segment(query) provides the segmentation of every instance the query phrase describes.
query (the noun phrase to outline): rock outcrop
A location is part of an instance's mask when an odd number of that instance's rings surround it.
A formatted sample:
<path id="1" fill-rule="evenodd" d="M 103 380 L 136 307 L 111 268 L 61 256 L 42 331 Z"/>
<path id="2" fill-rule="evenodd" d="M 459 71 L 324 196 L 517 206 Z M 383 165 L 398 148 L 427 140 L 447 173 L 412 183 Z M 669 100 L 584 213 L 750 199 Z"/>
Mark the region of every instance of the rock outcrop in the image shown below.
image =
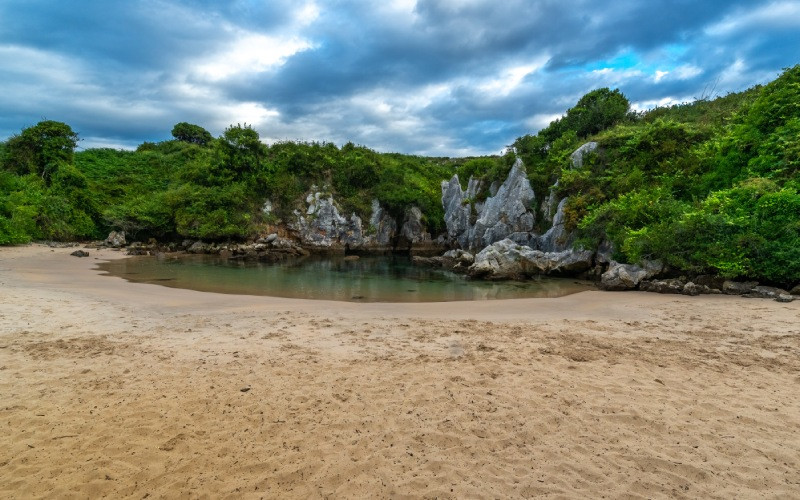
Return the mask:
<path id="1" fill-rule="evenodd" d="M 355 212 L 346 217 L 341 213 L 332 195 L 313 189 L 306 198 L 307 208 L 304 213 L 295 209 L 295 220 L 288 226 L 297 236 L 300 244 L 314 251 L 331 252 L 342 252 L 350 250 L 377 251 L 431 249 L 436 246 L 423 222 L 423 215 L 418 207 L 411 206 L 406 211 L 402 226 L 398 228 L 398 224 L 375 199 L 372 203 L 372 212 L 368 226 L 365 230 L 361 219 Z"/>
<path id="2" fill-rule="evenodd" d="M 120 248 L 126 245 L 126 235 L 125 231 L 111 231 L 108 236 L 103 243 L 106 246 L 114 248 Z"/>
<path id="3" fill-rule="evenodd" d="M 533 208 L 535 197 L 522 162 L 518 159 L 513 166 L 507 178 L 485 202 L 478 202 L 477 198 L 483 186 L 479 180 L 470 179 L 467 190 L 463 192 L 457 175 L 442 184 L 442 202 L 445 213 L 445 222 L 450 243 L 463 249 L 481 249 L 498 241 L 509 238 L 520 243 L 526 244 L 530 241 L 535 220 Z"/>
<path id="4" fill-rule="evenodd" d="M 591 267 L 594 252 L 588 251 L 567 250 L 560 252 L 543 252 L 517 243 L 510 239 L 504 239 L 485 248 L 475 256 L 475 262 L 469 267 L 468 272 L 470 276 L 492 279 L 517 278 L 542 274 L 572 274 L 587 270 Z"/>
<path id="5" fill-rule="evenodd" d="M 608 270 L 601 275 L 600 288 L 605 290 L 614 291 L 631 290 L 636 289 L 641 281 L 655 276 L 663 270 L 663 266 L 660 262 L 652 261 L 645 261 L 642 266 L 628 264 L 624 264 L 613 261 L 609 264 Z"/>
<path id="6" fill-rule="evenodd" d="M 593 141 L 584 144 L 574 151 L 570 156 L 570 158 L 573 168 L 579 169 L 583 167 L 584 163 L 584 158 L 588 155 L 597 151 L 598 149 L 598 143 Z"/>

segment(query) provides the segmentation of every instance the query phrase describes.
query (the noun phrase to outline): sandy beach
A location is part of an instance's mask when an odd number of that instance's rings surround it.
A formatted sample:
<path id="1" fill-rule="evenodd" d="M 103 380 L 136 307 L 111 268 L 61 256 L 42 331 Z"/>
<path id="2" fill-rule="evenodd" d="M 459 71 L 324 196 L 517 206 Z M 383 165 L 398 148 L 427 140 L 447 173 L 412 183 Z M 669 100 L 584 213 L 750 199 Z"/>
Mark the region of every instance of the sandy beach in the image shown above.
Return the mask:
<path id="1" fill-rule="evenodd" d="M 542 496 L 576 498 L 800 498 L 800 301 L 789 303 L 724 296 L 691 297 L 640 293 L 583 292 L 562 298 L 420 304 L 366 304 L 213 294 L 127 282 L 92 270 L 99 259 L 123 258 L 122 252 L 89 250 L 89 258 L 70 257 L 71 248 L 55 249 L 36 245 L 0 249 L 0 495 L 4 498 L 166 497 L 217 498 L 513 498 Z"/>

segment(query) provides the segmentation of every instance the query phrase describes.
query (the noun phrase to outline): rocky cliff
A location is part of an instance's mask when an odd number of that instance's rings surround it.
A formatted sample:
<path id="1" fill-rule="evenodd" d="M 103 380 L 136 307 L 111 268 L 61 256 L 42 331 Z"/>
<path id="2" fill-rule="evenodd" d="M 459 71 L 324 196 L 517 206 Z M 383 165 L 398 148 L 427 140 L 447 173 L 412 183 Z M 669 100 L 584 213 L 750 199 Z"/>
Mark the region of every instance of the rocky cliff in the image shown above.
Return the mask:
<path id="1" fill-rule="evenodd" d="M 462 190 L 458 176 L 442 182 L 442 203 L 445 211 L 446 237 L 449 246 L 477 253 L 474 264 L 469 269 L 470 275 L 493 278 L 543 274 L 575 273 L 589 270 L 595 263 L 595 251 L 573 248 L 574 237 L 565 226 L 565 208 L 569 199 L 558 197 L 557 182 L 537 208 L 537 201 L 521 160 L 517 159 L 504 182 L 495 190 L 489 189 L 490 196 L 482 203 L 477 200 L 483 186 L 481 180 L 470 178 L 466 191 Z M 571 156 L 572 168 L 582 168 L 585 155 L 597 151 L 597 143 L 590 142 L 577 149 Z M 549 228 L 541 234 L 534 229 L 538 216 Z"/>
<path id="2" fill-rule="evenodd" d="M 313 188 L 305 199 L 306 211 L 294 210 L 294 219 L 287 226 L 295 234 L 301 245 L 313 251 L 326 252 L 366 251 L 371 252 L 404 251 L 429 251 L 436 246 L 423 222 L 423 216 L 418 207 L 411 206 L 407 208 L 401 225 L 383 208 L 377 200 L 373 200 L 368 225 L 365 227 L 361 217 L 354 213 L 347 216 L 342 214 L 332 194 Z"/>

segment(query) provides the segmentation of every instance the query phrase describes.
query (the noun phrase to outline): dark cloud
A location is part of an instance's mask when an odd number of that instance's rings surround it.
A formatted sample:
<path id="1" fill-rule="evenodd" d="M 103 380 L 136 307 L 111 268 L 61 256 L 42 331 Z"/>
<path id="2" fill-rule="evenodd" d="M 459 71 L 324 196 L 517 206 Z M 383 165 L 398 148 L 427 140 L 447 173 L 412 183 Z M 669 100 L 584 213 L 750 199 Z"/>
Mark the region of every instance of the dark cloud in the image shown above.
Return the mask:
<path id="1" fill-rule="evenodd" d="M 85 0 L 72 2 L 6 0 L 0 7 L 0 137 L 5 137 L 45 117 L 69 122 L 89 143 L 132 146 L 144 140 L 164 139 L 176 121 L 195 121 L 218 135 L 228 123 L 251 122 L 268 139 L 353 141 L 384 150 L 431 154 L 495 153 L 519 135 L 534 131 L 569 108 L 585 92 L 601 86 L 617 87 L 638 103 L 673 102 L 700 96 L 710 88 L 719 93 L 742 89 L 775 76 L 782 68 L 800 62 L 800 0 L 762 2 L 735 0 L 698 2 L 686 0 L 557 1 L 425 0 L 300 2 L 257 0 L 214 1 L 154 0 L 115 2 Z"/>

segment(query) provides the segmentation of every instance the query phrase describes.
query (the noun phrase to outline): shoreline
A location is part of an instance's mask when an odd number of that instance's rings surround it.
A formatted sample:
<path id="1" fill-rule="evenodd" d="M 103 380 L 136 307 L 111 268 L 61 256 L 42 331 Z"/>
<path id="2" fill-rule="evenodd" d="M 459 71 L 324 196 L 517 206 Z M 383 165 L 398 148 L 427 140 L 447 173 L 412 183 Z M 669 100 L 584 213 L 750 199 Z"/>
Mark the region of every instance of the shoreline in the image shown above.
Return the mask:
<path id="1" fill-rule="evenodd" d="M 0 444 L 0 492 L 9 497 L 189 495 L 276 497 L 341 496 L 515 497 L 536 495 L 597 496 L 794 496 L 800 494 L 800 304 L 718 295 L 692 297 L 641 292 L 582 292 L 558 298 L 426 303 L 360 303 L 219 294 L 130 282 L 92 270 L 97 259 L 125 258 L 118 250 L 91 250 L 88 259 L 68 256 L 73 249 L 33 246 L 0 248 L 0 393 L 4 394 L 0 415 L 5 429 Z"/>

